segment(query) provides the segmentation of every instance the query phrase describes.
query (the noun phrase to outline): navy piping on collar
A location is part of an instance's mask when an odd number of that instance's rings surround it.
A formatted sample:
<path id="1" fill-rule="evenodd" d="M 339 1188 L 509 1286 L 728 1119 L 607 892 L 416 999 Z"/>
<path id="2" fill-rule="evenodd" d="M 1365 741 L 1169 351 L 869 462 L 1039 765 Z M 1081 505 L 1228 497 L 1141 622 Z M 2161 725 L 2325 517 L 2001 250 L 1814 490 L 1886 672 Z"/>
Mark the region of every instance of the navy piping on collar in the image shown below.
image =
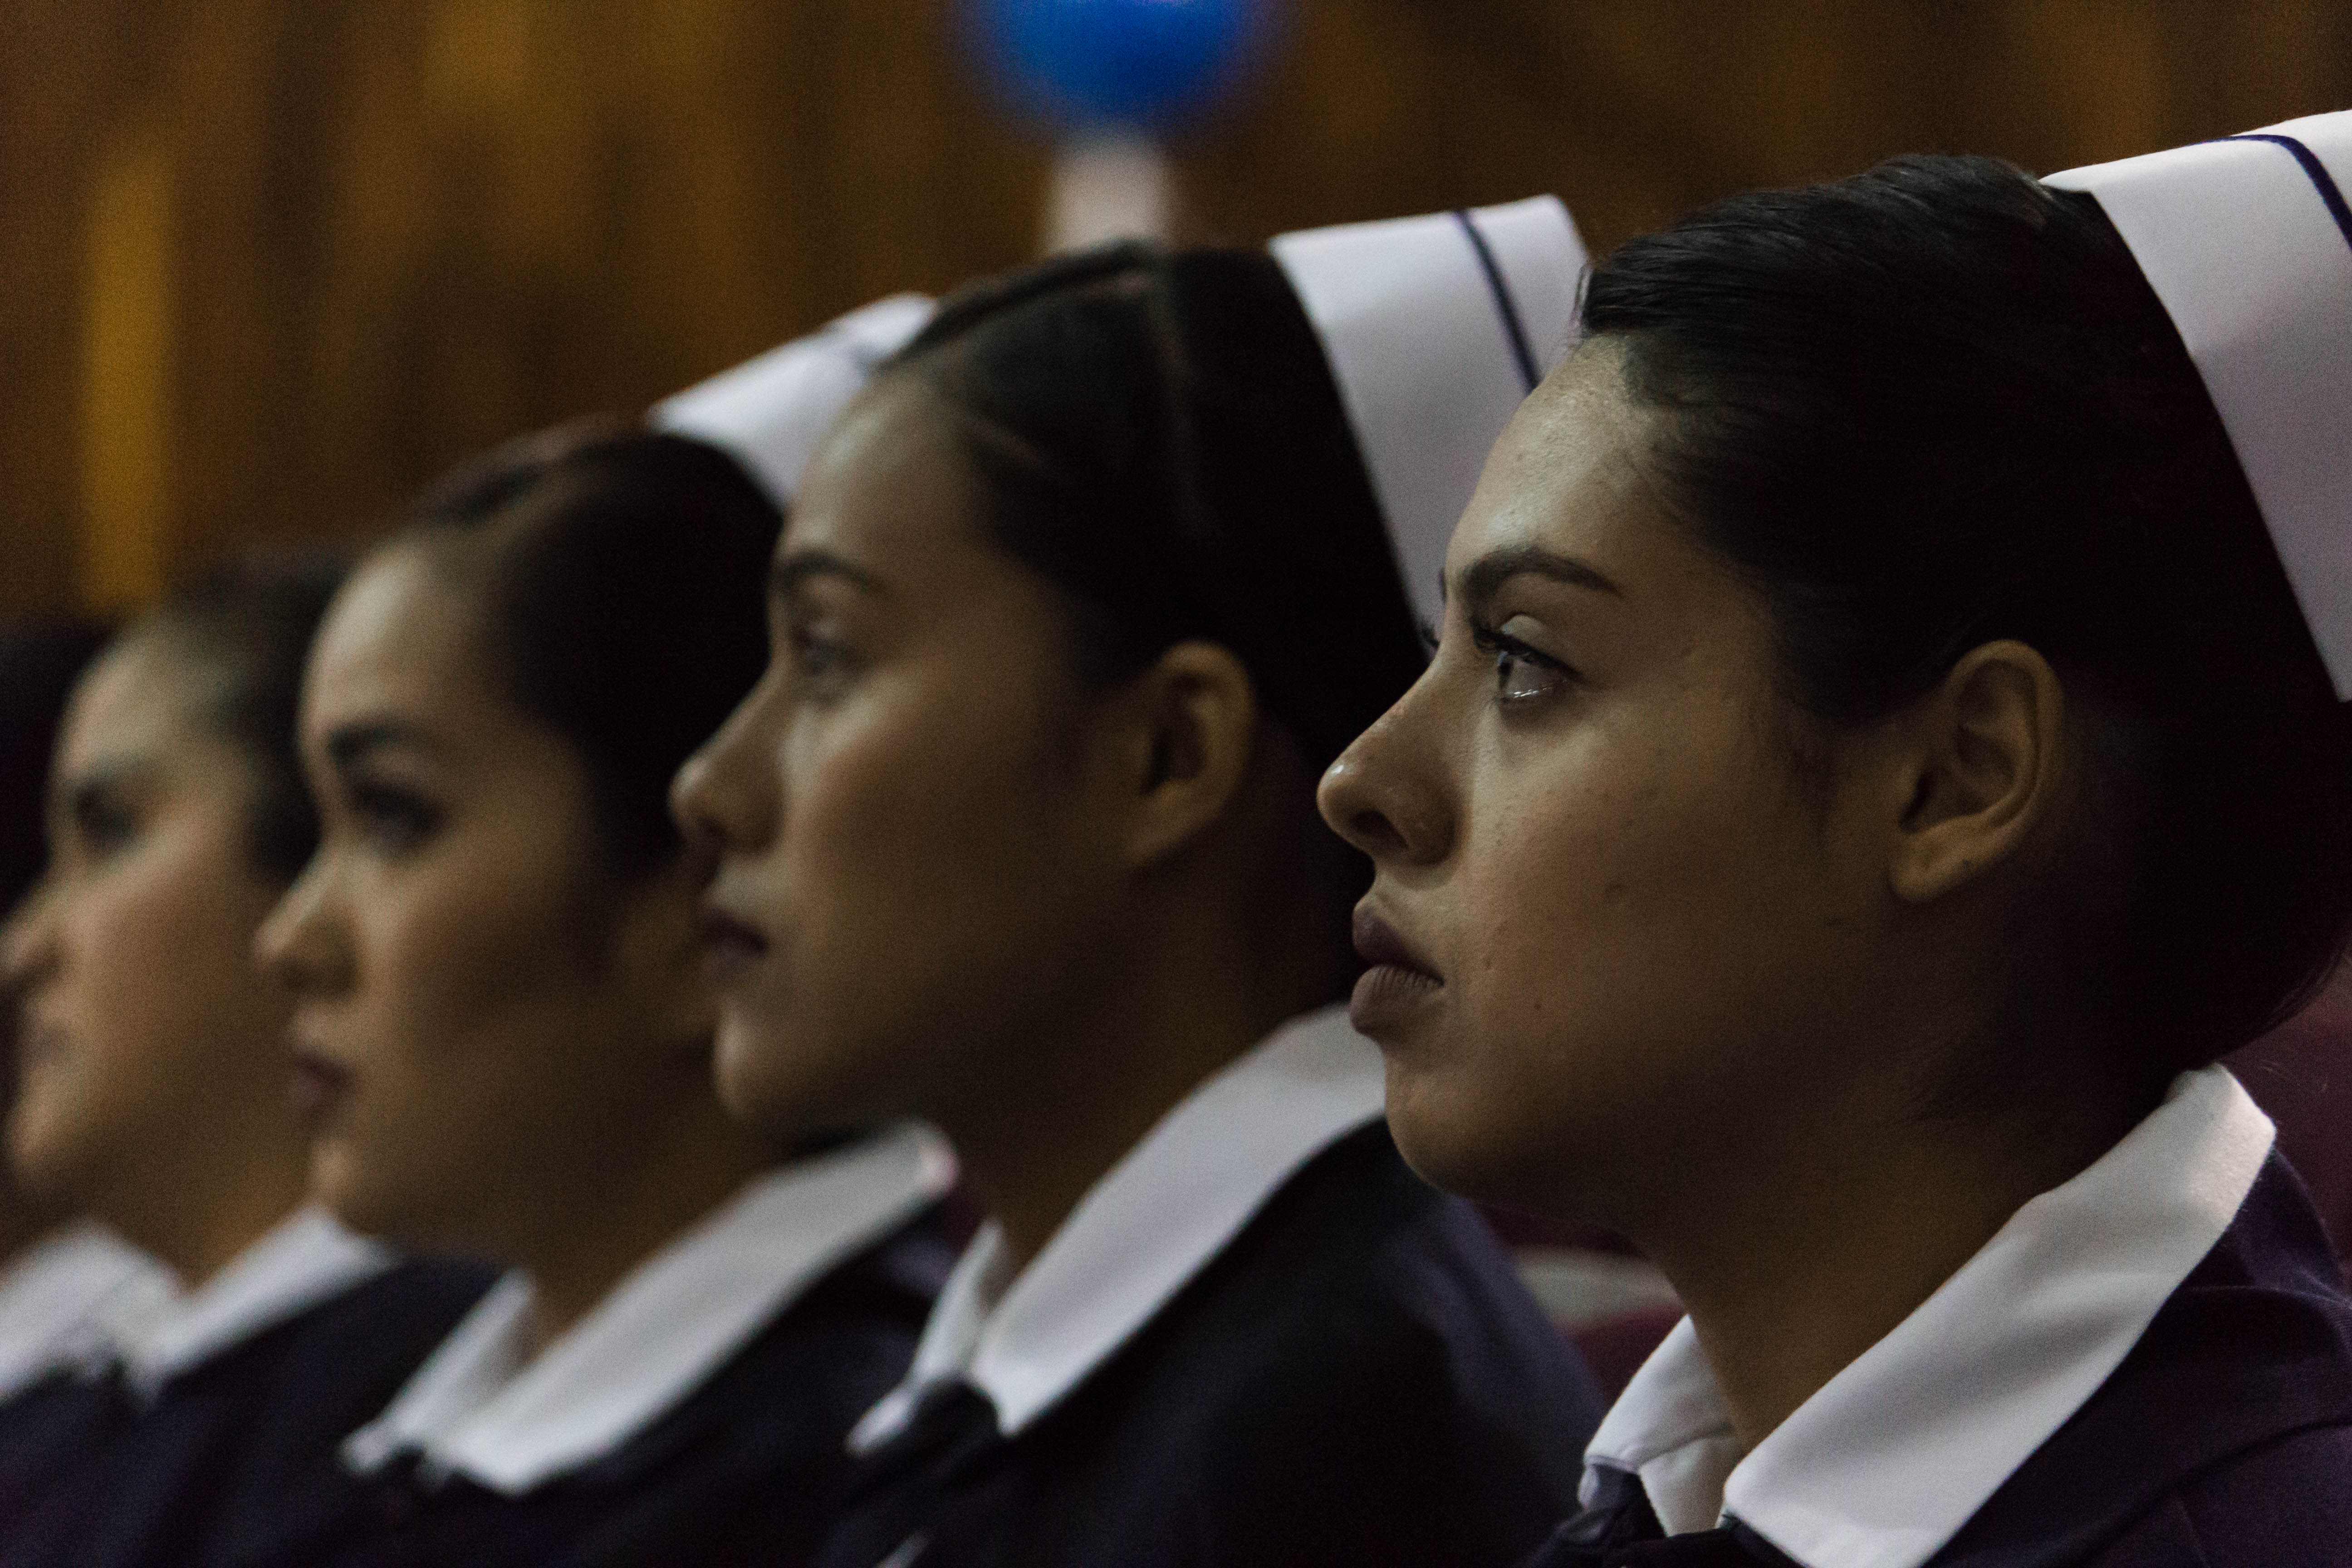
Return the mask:
<path id="1" fill-rule="evenodd" d="M 2271 132 L 2256 132 L 2225 138 L 2229 141 L 2270 142 L 2284 148 L 2294 157 L 2313 184 L 2348 246 L 2352 246 L 2352 209 L 2326 166 L 2305 144 L 2296 138 Z"/>
<path id="2" fill-rule="evenodd" d="M 1535 391 L 1540 378 L 1520 317 L 1504 275 L 1487 242 L 1467 210 L 1456 210 L 1454 214 L 1483 269 L 1527 394 Z"/>

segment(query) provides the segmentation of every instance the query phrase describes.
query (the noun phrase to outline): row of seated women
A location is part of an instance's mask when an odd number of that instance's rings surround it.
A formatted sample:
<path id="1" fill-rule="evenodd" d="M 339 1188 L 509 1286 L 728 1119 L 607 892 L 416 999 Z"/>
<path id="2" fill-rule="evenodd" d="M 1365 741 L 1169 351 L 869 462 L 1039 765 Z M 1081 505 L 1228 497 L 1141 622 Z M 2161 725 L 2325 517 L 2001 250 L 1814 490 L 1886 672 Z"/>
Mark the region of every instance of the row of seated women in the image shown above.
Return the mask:
<path id="1" fill-rule="evenodd" d="M 57 1332 L 0 1402 L 0 1568 L 19 1564 L 1778 1564 L 2352 1563 L 2352 1296 L 2269 1121 L 2217 1060 L 2294 1011 L 2337 964 L 2352 918 L 2352 362 L 2351 115 L 2042 183 L 1989 159 L 1907 158 L 1832 184 L 1732 198 L 1588 266 L 1556 201 L 1286 237 L 1263 252 L 1115 246 L 856 314 L 627 422 L 566 426 L 453 473 L 352 569 L 226 573 L 128 626 L 79 678 L 48 770 L 49 866 L 5 932 L 21 1030 L 8 1157 L 31 1199 L 94 1225 L 45 1244 Z M 1688 1312 L 1609 1410 L 1476 1212 L 1451 1193 L 1622 1233 L 1664 1270 Z"/>

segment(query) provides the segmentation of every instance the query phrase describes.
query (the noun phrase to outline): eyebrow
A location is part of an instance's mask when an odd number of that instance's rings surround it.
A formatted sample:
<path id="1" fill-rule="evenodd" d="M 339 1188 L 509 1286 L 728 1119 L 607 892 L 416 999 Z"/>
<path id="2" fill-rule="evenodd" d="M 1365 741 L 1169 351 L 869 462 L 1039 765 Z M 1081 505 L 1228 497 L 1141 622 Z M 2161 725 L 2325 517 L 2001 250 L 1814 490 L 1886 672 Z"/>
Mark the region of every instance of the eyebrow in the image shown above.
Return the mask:
<path id="1" fill-rule="evenodd" d="M 1622 597 L 1622 591 L 1612 580 L 1580 559 L 1531 544 L 1501 549 L 1479 558 L 1462 572 L 1454 589 L 1475 608 L 1487 604 L 1507 582 L 1526 574 Z"/>
<path id="2" fill-rule="evenodd" d="M 828 576 L 840 578 L 866 592 L 882 595 L 887 591 L 881 580 L 864 568 L 840 555 L 824 550 L 799 551 L 775 561 L 770 575 L 769 591 L 772 597 L 784 597 L 813 578 Z"/>
<path id="3" fill-rule="evenodd" d="M 372 752 L 402 745 L 429 750 L 429 742 L 422 731 L 413 725 L 395 720 L 374 720 L 339 726 L 330 731 L 323 745 L 329 759 L 340 769 L 347 769 L 364 760 Z"/>

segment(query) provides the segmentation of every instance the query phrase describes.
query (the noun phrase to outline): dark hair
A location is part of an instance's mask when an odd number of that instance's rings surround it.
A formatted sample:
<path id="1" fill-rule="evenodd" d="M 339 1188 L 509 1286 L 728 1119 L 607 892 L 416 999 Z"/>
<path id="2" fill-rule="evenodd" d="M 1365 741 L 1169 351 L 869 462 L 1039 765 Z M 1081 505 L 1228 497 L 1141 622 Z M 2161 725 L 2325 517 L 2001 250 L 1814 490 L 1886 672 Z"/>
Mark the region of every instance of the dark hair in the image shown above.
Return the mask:
<path id="1" fill-rule="evenodd" d="M 483 547 L 467 563 L 479 566 L 488 649 L 511 700 L 576 748 L 589 778 L 611 868 L 627 878 L 666 864 L 682 843 L 667 805 L 670 779 L 696 747 L 715 731 L 759 678 L 766 660 L 765 579 L 782 514 L 732 458 L 697 440 L 630 427 L 582 426 L 530 437 L 453 472 L 417 503 L 412 538 L 461 538 Z"/>
<path id="2" fill-rule="evenodd" d="M 1135 673 L 1172 643 L 1197 637 L 1231 647 L 1248 668 L 1266 713 L 1291 731 L 1318 771 L 1410 686 L 1424 658 L 1375 497 L 1319 343 L 1278 266 L 1261 252 L 1160 249 L 1128 242 L 1045 262 L 959 291 L 883 374 L 918 375 L 949 409 L 982 492 L 987 522 L 1001 547 L 1062 589 L 1076 605 L 1081 654 L 1090 674 L 1113 680 Z"/>
<path id="3" fill-rule="evenodd" d="M 1971 647 L 2011 637 L 2038 648 L 2089 715 L 2094 775 L 2066 833 L 2081 852 L 2044 905 L 2069 991 L 2137 1063 L 2167 1072 L 2223 1055 L 2295 1007 L 2339 961 L 2352 918 L 2352 721 L 2337 704 L 2221 424 L 2168 318 L 2094 198 L 2050 190 L 2010 164 L 1984 158 L 1908 157 L 1832 184 L 1740 195 L 1622 247 L 1591 274 L 1583 315 L 1589 334 L 1623 342 L 1628 395 L 1658 416 L 1650 460 L 1679 521 L 1749 578 L 1775 608 L 1783 683 L 1797 707 L 1832 723 L 1867 722 L 1928 691 Z"/>
<path id="4" fill-rule="evenodd" d="M 123 629 L 117 647 L 156 641 L 166 646 L 182 668 L 197 679 L 198 720 L 241 752 L 252 773 L 247 847 L 254 868 L 276 881 L 291 883 L 319 843 L 319 819 L 304 780 L 296 738 L 299 694 L 310 643 L 347 568 L 341 553 L 331 551 L 296 554 L 252 553 L 206 574 Z"/>
<path id="5" fill-rule="evenodd" d="M 63 710 L 80 673 L 108 637 L 108 629 L 95 623 L 68 620 L 0 627 L 0 916 L 14 909 L 41 875 L 47 853 L 44 830 L 48 773 Z"/>

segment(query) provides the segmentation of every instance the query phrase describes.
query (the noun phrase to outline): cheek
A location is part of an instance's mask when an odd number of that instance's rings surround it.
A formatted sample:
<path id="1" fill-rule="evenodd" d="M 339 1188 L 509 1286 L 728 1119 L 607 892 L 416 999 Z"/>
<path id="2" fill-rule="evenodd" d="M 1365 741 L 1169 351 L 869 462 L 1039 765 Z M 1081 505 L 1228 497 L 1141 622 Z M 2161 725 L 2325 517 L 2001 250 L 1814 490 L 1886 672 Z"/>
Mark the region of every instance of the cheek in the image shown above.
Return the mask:
<path id="1" fill-rule="evenodd" d="M 1451 1028 L 1441 1050 L 1394 1059 L 1392 1111 L 1406 1142 L 1464 1190 L 1520 1199 L 1581 1164 L 1593 1169 L 1653 1162 L 1693 1128 L 1752 1110 L 1777 1062 L 1776 1026 L 1806 973 L 1790 956 L 1821 889 L 1808 879 L 1784 782 L 1744 732 L 1688 721 L 1648 724 L 1622 738 L 1596 729 L 1517 761 L 1490 752 L 1475 773 L 1465 807 L 1444 953 Z"/>
<path id="2" fill-rule="evenodd" d="M 350 1103 L 316 1142 L 314 1167 L 321 1194 L 359 1227 L 425 1241 L 446 1241 L 445 1230 L 468 1228 L 471 1213 L 507 1202 L 517 1185 L 544 1180 L 551 1124 L 564 1123 L 569 1091 L 581 1078 L 593 1078 L 593 1015 L 574 910 L 560 888 L 491 839 L 447 844 L 425 860 L 379 876 L 355 892 L 354 990 L 330 1041 L 353 1071 Z"/>
<path id="3" fill-rule="evenodd" d="M 782 746 L 783 821 L 766 881 L 773 950 L 753 991 L 727 1006 L 719 1037 L 720 1084 L 730 1104 L 774 1127 L 806 1117 L 904 1113 L 951 1066 L 947 1057 L 962 1043 L 1010 1031 L 1008 1016 L 1053 988 L 1052 975 L 1086 877 L 1071 864 L 1066 789 L 1037 712 L 1009 703 L 943 700 L 908 690 L 878 694 L 864 710 L 809 716 L 787 731 Z"/>
<path id="4" fill-rule="evenodd" d="M 163 837 L 91 883 L 59 914 L 60 971 L 38 1011 L 40 1024 L 56 1026 L 33 1041 L 10 1131 L 14 1155 L 40 1184 L 89 1179 L 117 1150 L 164 1142 L 196 1109 L 226 1094 L 282 1092 L 284 1005 L 250 961 L 251 939 L 270 900 L 243 875 L 234 847 L 202 831 Z"/>

